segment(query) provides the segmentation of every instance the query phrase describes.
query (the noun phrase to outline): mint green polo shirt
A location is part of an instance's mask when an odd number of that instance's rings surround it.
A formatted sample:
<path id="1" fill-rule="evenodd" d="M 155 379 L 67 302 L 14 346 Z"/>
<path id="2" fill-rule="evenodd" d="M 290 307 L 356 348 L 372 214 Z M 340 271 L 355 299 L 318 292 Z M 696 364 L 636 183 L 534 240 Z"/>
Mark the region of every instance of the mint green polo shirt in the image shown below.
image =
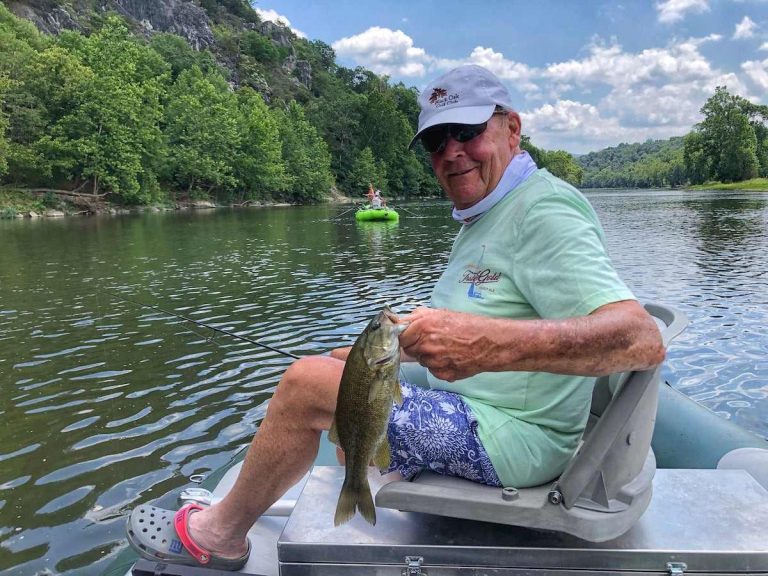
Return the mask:
<path id="1" fill-rule="evenodd" d="M 461 229 L 454 243 L 447 265 L 431 296 L 431 306 L 493 317 L 517 319 L 560 319 L 587 315 L 605 304 L 636 298 L 614 271 L 606 249 L 603 230 L 591 205 L 579 191 L 540 168 L 476 222 Z M 454 392 L 463 396 L 478 419 L 478 434 L 503 485 L 521 488 L 546 483 L 561 474 L 574 451 L 583 432 L 588 415 L 594 378 L 538 372 L 485 372 L 456 382 L 448 382 L 427 374 L 430 387 Z"/>

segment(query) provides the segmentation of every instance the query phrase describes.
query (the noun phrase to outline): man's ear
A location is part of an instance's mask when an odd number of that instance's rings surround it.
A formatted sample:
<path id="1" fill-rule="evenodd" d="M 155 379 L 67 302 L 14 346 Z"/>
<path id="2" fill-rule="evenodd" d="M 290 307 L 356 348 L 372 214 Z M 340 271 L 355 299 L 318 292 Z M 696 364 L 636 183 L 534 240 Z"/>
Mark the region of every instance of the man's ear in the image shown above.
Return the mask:
<path id="1" fill-rule="evenodd" d="M 521 135 L 521 119 L 518 113 L 514 111 L 512 111 L 507 114 L 507 118 L 509 123 L 510 128 L 513 134 L 519 138 Z"/>
<path id="2" fill-rule="evenodd" d="M 521 128 L 522 130 L 520 115 L 516 112 L 512 111 L 507 114 L 507 121 L 510 132 L 509 137 L 511 146 L 513 150 L 516 150 L 519 146 L 521 138 Z"/>

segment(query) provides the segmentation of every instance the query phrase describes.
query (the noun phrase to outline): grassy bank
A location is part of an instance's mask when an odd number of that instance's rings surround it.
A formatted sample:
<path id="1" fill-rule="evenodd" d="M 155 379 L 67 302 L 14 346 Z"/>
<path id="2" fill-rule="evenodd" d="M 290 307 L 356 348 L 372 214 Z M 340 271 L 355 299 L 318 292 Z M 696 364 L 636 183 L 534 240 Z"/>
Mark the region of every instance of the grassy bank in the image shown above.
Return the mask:
<path id="1" fill-rule="evenodd" d="M 739 182 L 729 183 L 722 183 L 714 182 L 698 185 L 688 187 L 689 190 L 737 190 L 760 191 L 768 191 L 768 178 L 758 178 Z"/>
<path id="2" fill-rule="evenodd" d="M 28 193 L 23 192 L 10 189 L 0 189 L 0 219 L 5 218 L 14 218 L 19 214 L 26 214 L 30 212 L 41 213 L 45 211 L 48 207 L 44 200 Z"/>

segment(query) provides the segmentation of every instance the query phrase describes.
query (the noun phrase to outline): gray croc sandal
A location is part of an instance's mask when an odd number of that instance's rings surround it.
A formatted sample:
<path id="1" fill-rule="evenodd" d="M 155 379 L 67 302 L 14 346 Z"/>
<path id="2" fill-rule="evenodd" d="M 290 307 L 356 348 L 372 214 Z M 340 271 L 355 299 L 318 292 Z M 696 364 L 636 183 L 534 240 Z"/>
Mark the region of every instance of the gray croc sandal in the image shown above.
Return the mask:
<path id="1" fill-rule="evenodd" d="M 147 505 L 140 506 L 132 511 L 127 522 L 127 533 L 128 541 L 140 555 L 148 560 L 195 566 L 203 566 L 209 568 L 230 571 L 240 570 L 247 562 L 251 548 L 248 540 L 248 549 L 242 557 L 232 559 L 215 556 L 193 542 L 188 534 L 188 520 L 190 513 L 205 509 L 197 503 L 190 503 L 176 512 Z"/>

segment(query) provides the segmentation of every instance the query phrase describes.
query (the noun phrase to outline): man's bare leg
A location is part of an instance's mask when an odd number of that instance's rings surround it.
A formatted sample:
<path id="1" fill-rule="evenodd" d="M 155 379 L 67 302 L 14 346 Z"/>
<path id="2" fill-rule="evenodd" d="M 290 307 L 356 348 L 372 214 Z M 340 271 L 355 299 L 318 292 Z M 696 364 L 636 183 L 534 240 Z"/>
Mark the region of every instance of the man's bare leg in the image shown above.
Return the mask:
<path id="1" fill-rule="evenodd" d="M 263 513 L 309 470 L 318 452 L 321 431 L 329 428 L 332 421 L 344 362 L 339 359 L 343 354 L 331 354 L 338 357 L 312 356 L 303 358 L 294 363 L 284 374 L 270 402 L 264 419 L 252 442 L 238 477 L 232 489 L 220 503 L 190 515 L 189 522 L 190 535 L 197 544 L 219 556 L 232 558 L 241 556 L 246 550 L 246 535 L 250 527 Z"/>

